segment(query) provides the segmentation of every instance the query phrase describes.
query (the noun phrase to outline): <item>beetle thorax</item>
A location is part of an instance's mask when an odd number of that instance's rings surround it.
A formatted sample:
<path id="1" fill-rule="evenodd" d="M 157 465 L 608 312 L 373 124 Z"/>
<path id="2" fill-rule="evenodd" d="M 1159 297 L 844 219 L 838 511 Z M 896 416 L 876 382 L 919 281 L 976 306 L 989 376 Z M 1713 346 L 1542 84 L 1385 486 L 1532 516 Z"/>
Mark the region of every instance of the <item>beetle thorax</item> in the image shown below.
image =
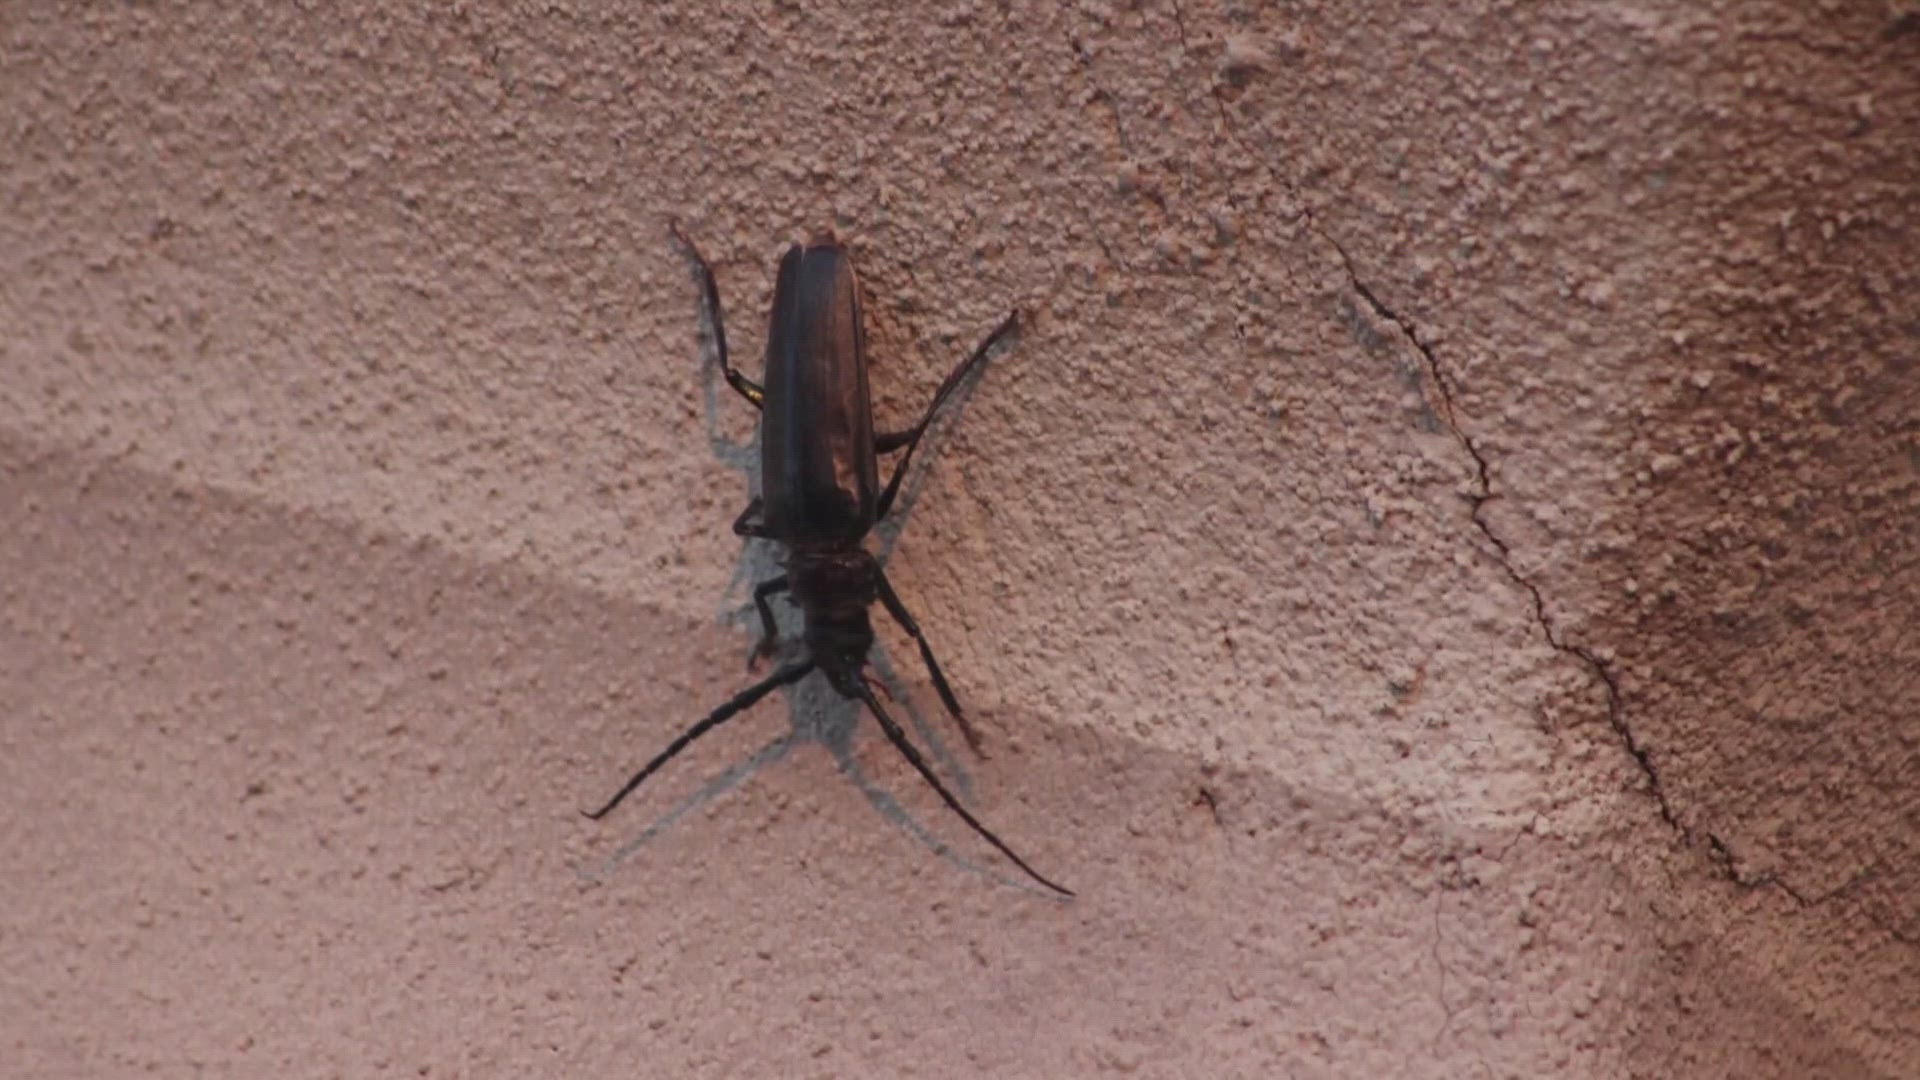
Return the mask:
<path id="1" fill-rule="evenodd" d="M 825 549 L 792 549 L 786 565 L 793 599 L 806 615 L 805 639 L 809 653 L 837 690 L 851 697 L 857 693 L 855 686 L 875 638 L 867 610 L 877 597 L 878 567 L 871 555 L 862 548 L 837 546 Z"/>
<path id="2" fill-rule="evenodd" d="M 823 549 L 795 548 L 790 551 L 787 566 L 793 600 L 808 616 L 810 621 L 817 616 L 841 616 L 864 612 L 877 598 L 878 566 L 871 555 L 862 548 L 836 545 Z"/>

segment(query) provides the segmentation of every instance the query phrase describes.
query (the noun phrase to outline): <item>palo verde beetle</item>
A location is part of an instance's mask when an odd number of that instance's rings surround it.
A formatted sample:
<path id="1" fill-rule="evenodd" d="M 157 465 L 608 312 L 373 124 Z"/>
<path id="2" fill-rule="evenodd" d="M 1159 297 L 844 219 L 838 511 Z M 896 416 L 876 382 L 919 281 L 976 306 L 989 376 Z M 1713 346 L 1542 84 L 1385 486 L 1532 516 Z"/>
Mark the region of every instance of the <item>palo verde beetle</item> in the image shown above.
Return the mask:
<path id="1" fill-rule="evenodd" d="M 805 657 L 745 689 L 686 730 L 643 767 L 605 804 L 586 816 L 598 820 L 693 741 L 772 692 L 820 669 L 836 692 L 870 709 L 890 741 L 954 812 L 1034 880 L 1066 896 L 1073 893 L 1036 872 L 957 801 L 875 696 L 864 666 L 875 638 L 868 610 L 877 599 L 915 641 L 943 704 L 977 750 L 977 739 L 920 629 L 863 543 L 867 533 L 890 511 L 915 448 L 943 401 L 1017 324 L 1016 310 L 946 377 L 918 422 L 903 431 L 876 435 L 873 427 L 859 289 L 848 251 L 829 236 L 791 247 L 780 262 L 769 323 L 763 387 L 746 378 L 729 361 L 716 280 L 709 265 L 676 225 L 672 232 L 697 263 L 724 376 L 731 387 L 761 411 L 762 496 L 754 498 L 733 525 L 737 535 L 769 538 L 786 546 L 785 574 L 758 585 L 753 596 L 763 630 L 753 660 L 773 655 L 778 635 L 768 598 L 784 590 L 805 615 Z M 877 454 L 902 451 L 885 488 L 879 488 Z"/>

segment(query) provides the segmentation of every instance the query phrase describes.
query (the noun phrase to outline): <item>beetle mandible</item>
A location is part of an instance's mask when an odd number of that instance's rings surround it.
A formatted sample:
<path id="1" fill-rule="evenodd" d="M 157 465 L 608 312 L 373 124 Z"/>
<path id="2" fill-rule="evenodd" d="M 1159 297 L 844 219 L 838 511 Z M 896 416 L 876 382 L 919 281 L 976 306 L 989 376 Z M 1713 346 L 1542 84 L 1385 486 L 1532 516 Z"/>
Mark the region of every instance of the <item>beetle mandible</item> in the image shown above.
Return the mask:
<path id="1" fill-rule="evenodd" d="M 848 251 L 829 235 L 789 248 L 779 266 L 769 323 L 763 386 L 752 382 L 730 363 L 717 285 L 709 263 L 674 224 L 670 230 L 696 261 L 725 381 L 761 412 L 762 491 L 734 521 L 735 534 L 771 539 L 786 546 L 785 573 L 757 586 L 752 596 L 764 631 L 753 653 L 754 663 L 775 653 L 778 633 L 768 600 L 784 590 L 805 615 L 804 657 L 746 688 L 679 735 L 588 818 L 600 819 L 690 743 L 775 690 L 820 670 L 838 694 L 865 705 L 906 760 L 971 828 L 1040 884 L 1070 897 L 1073 892 L 1039 874 L 954 797 L 877 698 L 864 668 L 875 638 L 868 611 L 876 599 L 915 641 L 941 701 L 977 751 L 979 742 L 921 630 L 862 541 L 890 511 L 916 447 L 943 402 L 1019 323 L 1014 310 L 945 379 L 917 423 L 897 433 L 874 433 L 859 288 Z M 884 490 L 878 483 L 878 454 L 901 452 Z"/>

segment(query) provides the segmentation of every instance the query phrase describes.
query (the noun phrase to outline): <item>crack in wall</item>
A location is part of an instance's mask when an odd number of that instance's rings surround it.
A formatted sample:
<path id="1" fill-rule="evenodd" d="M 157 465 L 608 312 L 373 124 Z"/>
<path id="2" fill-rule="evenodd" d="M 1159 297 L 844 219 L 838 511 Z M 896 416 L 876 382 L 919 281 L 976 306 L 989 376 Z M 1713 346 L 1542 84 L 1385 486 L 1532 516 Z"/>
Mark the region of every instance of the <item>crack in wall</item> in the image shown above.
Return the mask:
<path id="1" fill-rule="evenodd" d="M 1530 597 L 1534 619 L 1552 649 L 1579 659 L 1594 675 L 1605 689 L 1608 723 L 1642 773 L 1662 819 L 1685 839 L 1692 840 L 1692 831 L 1681 819 L 1668 796 L 1653 757 L 1626 722 L 1618 680 L 1605 661 L 1590 648 L 1566 641 L 1554 626 L 1541 588 L 1515 566 L 1512 549 L 1485 518 L 1484 508 L 1499 496 L 1493 494 L 1490 465 L 1483 451 L 1461 425 L 1452 387 L 1434 349 L 1420 338 L 1412 322 L 1387 305 L 1359 277 L 1350 256 L 1336 240 L 1312 223 L 1313 231 L 1338 254 L 1351 287 L 1368 304 L 1375 315 L 1395 325 L 1405 340 L 1422 356 L 1439 398 L 1440 412 L 1448 430 L 1466 452 L 1474 466 L 1476 490 L 1469 496 L 1471 522 L 1496 550 L 1501 570 Z"/>
<path id="2" fill-rule="evenodd" d="M 1345 246 L 1315 220 L 1312 207 L 1293 182 L 1249 147 L 1238 135 L 1219 82 L 1208 73 L 1208 85 L 1223 134 L 1285 193 L 1294 205 L 1296 219 L 1316 238 L 1336 252 L 1349 286 L 1377 317 L 1391 323 L 1424 360 L 1426 372 L 1435 387 L 1446 428 L 1473 463 L 1476 490 L 1469 496 L 1471 522 L 1495 551 L 1501 569 L 1531 599 L 1533 619 L 1551 648 L 1580 662 L 1605 689 L 1607 724 L 1641 774 L 1660 817 L 1686 848 L 1705 843 L 1707 858 L 1725 880 L 1747 891 L 1773 886 L 1803 909 L 1836 897 L 1844 889 L 1809 898 L 1771 870 L 1755 874 L 1742 874 L 1737 858 L 1723 838 L 1709 829 L 1695 830 L 1681 816 L 1667 790 L 1653 753 L 1629 724 L 1622 689 L 1613 668 L 1592 648 L 1567 640 L 1553 624 L 1542 588 L 1516 566 L 1511 545 L 1495 530 L 1483 512 L 1497 496 L 1493 490 L 1490 462 L 1460 421 L 1452 384 L 1435 350 L 1421 338 L 1414 323 L 1390 306 L 1363 280 Z M 1183 55 L 1194 57 L 1181 0 L 1169 0 Z"/>
<path id="3" fill-rule="evenodd" d="M 1421 355 L 1439 398 L 1440 411 L 1447 428 L 1474 464 L 1476 490 L 1469 496 L 1471 522 L 1496 551 L 1500 569 L 1530 597 L 1535 621 L 1552 650 L 1579 660 L 1601 684 L 1605 693 L 1607 723 L 1639 770 L 1661 818 L 1686 847 L 1705 842 L 1708 858 L 1725 880 L 1745 890 L 1775 887 L 1803 908 L 1832 897 L 1808 898 L 1772 870 L 1743 875 L 1727 842 L 1712 830 L 1695 830 L 1680 815 L 1668 793 L 1653 754 L 1629 724 L 1619 681 L 1609 663 L 1591 648 L 1568 640 L 1554 627 L 1542 588 L 1516 566 L 1511 546 L 1484 516 L 1485 507 L 1499 497 L 1493 490 L 1489 460 L 1460 422 L 1451 382 L 1433 347 L 1421 339 L 1413 322 L 1388 305 L 1362 280 L 1349 253 L 1333 236 L 1315 222 L 1306 203 L 1287 185 L 1294 198 L 1300 201 L 1302 219 L 1312 233 L 1336 251 L 1350 286 L 1378 316 L 1394 325 L 1408 344 Z"/>

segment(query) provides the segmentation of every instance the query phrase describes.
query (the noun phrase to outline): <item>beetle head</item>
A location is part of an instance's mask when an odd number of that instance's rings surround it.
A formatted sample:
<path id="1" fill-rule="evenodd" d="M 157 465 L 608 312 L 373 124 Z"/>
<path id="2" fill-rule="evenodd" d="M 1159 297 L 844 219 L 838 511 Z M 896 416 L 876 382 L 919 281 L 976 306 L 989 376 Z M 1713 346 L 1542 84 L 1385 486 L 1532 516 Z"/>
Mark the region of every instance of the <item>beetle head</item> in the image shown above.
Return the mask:
<path id="1" fill-rule="evenodd" d="M 865 608 L 826 616 L 814 615 L 808 619 L 805 640 L 810 655 L 838 693 L 845 697 L 858 699 L 862 692 L 862 673 L 874 640 L 874 633 Z"/>

